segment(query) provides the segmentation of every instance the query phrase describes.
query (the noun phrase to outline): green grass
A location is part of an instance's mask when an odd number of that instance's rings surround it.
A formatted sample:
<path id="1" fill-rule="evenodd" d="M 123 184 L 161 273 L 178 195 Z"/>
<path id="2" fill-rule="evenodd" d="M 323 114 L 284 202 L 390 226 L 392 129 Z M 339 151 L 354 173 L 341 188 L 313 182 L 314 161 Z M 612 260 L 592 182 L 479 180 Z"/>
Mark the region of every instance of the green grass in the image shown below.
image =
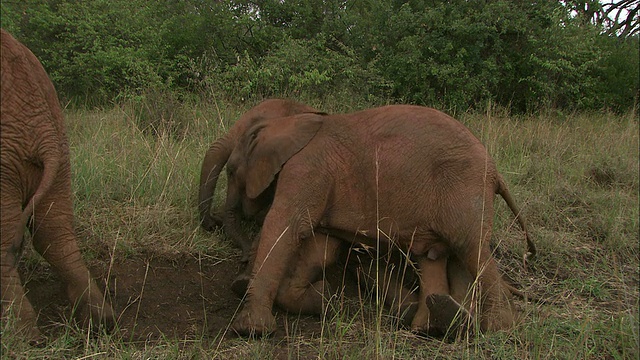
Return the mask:
<path id="1" fill-rule="evenodd" d="M 322 323 L 322 336 L 301 336 L 297 322 L 287 324 L 288 337 L 283 341 L 237 339 L 221 341 L 214 335 L 193 339 L 166 339 L 148 344 L 133 344 L 112 334 L 92 338 L 69 323 L 65 332 L 42 348 L 31 348 L 9 333 L 10 323 L 2 324 L 2 358 L 171 359 L 221 358 L 227 359 L 304 358 L 393 358 L 404 359 L 436 357 L 446 359 L 634 359 L 640 357 L 638 328 L 639 236 L 638 124 L 636 115 L 582 114 L 560 117 L 547 116 L 511 117 L 497 111 L 485 114 L 464 114 L 459 118 L 485 143 L 524 213 L 539 253 L 526 272 L 519 263 L 526 244 L 503 200 L 497 200 L 494 238 L 501 269 L 527 292 L 547 302 L 522 304 L 525 320 L 511 331 L 487 334 L 452 343 L 420 338 L 404 330 L 396 331 L 368 305 L 337 311 L 317 321 Z M 236 106 L 214 103 L 185 105 L 172 120 L 180 124 L 173 133 L 154 134 L 144 131 L 145 116 L 126 106 L 94 111 L 66 111 L 70 139 L 77 228 L 84 254 L 89 261 L 105 256 L 104 249 L 117 260 L 147 252 L 206 254 L 228 259 L 235 251 L 221 234 L 208 234 L 198 228 L 196 198 L 200 164 L 207 148 L 248 106 Z M 312 103 L 322 111 L 357 110 L 345 105 Z M 44 266 L 32 252 L 26 252 L 27 267 L 33 269 Z M 336 308 L 342 309 L 343 301 L 357 303 L 357 299 L 337 299 Z M 216 203 L 222 202 L 222 190 Z"/>

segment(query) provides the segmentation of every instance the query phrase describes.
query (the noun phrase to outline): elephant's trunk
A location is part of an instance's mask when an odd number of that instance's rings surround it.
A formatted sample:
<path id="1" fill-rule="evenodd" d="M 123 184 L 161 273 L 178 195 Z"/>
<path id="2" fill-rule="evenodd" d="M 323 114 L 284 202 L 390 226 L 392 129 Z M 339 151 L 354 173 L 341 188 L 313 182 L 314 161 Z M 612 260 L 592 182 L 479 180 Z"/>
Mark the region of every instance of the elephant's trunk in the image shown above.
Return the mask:
<path id="1" fill-rule="evenodd" d="M 218 178 L 232 151 L 235 143 L 233 139 L 233 134 L 230 133 L 225 136 L 215 141 L 208 150 L 203 161 L 201 170 L 198 203 L 201 225 L 205 230 L 212 231 L 215 227 L 223 225 L 220 220 L 214 218 L 211 214 L 211 207 L 215 193 Z"/>

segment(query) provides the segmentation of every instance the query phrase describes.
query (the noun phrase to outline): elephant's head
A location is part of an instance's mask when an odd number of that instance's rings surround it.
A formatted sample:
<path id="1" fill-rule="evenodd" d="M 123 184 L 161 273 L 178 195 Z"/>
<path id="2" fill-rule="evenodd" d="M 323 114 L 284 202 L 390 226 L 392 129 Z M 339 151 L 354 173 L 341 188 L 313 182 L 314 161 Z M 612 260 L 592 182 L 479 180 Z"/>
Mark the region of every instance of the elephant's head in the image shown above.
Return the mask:
<path id="1" fill-rule="evenodd" d="M 278 99 L 270 99 L 262 102 L 243 114 L 230 129 L 226 135 L 218 139 L 211 145 L 206 154 L 202 164 L 201 170 L 198 203 L 201 225 L 207 230 L 211 231 L 217 226 L 221 226 L 221 220 L 211 215 L 211 207 L 215 192 L 218 177 L 222 169 L 225 165 L 230 155 L 237 144 L 241 135 L 256 122 L 266 119 L 275 118 L 308 112 L 317 112 L 314 108 L 305 105 L 292 100 Z"/>
<path id="2" fill-rule="evenodd" d="M 244 134 L 231 155 L 228 167 L 228 178 L 234 178 L 240 194 L 248 199 L 241 201 L 248 201 L 260 199 L 272 187 L 283 165 L 310 142 L 322 126 L 324 114 L 312 113 L 259 121 Z"/>

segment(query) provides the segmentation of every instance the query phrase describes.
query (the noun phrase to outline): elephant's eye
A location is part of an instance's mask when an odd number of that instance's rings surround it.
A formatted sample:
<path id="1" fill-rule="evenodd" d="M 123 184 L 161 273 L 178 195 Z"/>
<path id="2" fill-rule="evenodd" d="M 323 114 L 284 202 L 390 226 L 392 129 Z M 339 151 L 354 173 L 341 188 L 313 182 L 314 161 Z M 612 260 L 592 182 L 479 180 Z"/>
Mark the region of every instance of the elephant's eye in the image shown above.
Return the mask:
<path id="1" fill-rule="evenodd" d="M 258 131 L 257 131 L 250 133 L 250 137 L 249 139 L 250 143 L 254 141 L 257 137 L 258 133 Z"/>
<path id="2" fill-rule="evenodd" d="M 249 135 L 249 141 L 250 143 L 254 141 L 257 137 L 260 132 L 265 128 L 265 125 L 260 125 L 253 129 Z"/>

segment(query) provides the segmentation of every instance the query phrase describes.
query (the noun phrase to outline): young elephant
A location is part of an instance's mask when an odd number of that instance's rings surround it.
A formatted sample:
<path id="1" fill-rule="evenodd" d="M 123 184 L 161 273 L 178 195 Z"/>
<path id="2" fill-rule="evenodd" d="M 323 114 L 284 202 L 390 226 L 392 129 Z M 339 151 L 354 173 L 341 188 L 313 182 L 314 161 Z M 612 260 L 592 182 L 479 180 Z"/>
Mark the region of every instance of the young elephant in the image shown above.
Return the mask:
<path id="1" fill-rule="evenodd" d="M 417 312 L 412 325 L 413 329 L 425 329 L 429 320 L 428 289 L 441 288 L 436 294 L 448 294 L 447 284 L 430 283 L 446 277 L 447 259 L 454 255 L 479 284 L 477 295 L 481 330 L 504 329 L 514 324 L 508 286 L 501 278 L 489 247 L 493 215 L 493 194 L 508 194 L 507 187 L 483 145 L 459 122 L 437 110 L 416 106 L 394 105 L 343 115 L 305 114 L 258 122 L 247 131 L 230 157 L 228 167 L 244 179 L 244 187 L 238 186 L 249 199 L 255 199 L 275 185 L 273 203 L 266 216 L 261 233 L 245 306 L 231 326 L 238 334 L 266 334 L 276 329 L 271 309 L 279 288 L 300 245 L 314 233 L 324 233 L 350 242 L 356 234 L 359 241 L 373 238 L 369 246 L 390 242 L 413 255 L 422 273 Z M 531 254 L 535 251 L 527 236 Z"/>
<path id="2" fill-rule="evenodd" d="M 22 331 L 32 342 L 39 342 L 44 339 L 36 326 L 36 313 L 26 297 L 17 270 L 19 256 L 24 243 L 24 229 L 28 226 L 32 235 L 34 247 L 51 265 L 65 283 L 67 294 L 73 304 L 78 304 L 78 314 L 83 323 L 97 326 L 102 323 L 109 329 L 115 324 L 113 311 L 94 281 L 81 257 L 74 234 L 69 152 L 63 121 L 62 111 L 54 88 L 41 64 L 29 50 L 5 31 L 1 29 L 1 99 L 0 116 L 1 210 L 1 257 L 2 313 L 3 320 L 12 310 L 16 318 L 16 331 Z"/>
<path id="3" fill-rule="evenodd" d="M 210 147 L 206 153 L 201 168 L 198 204 L 201 224 L 204 229 L 211 231 L 216 227 L 222 225 L 222 220 L 216 215 L 211 214 L 212 201 L 214 197 L 218 177 L 233 150 L 237 144 L 240 137 L 246 130 L 258 121 L 304 113 L 317 113 L 316 109 L 292 100 L 280 99 L 268 99 L 255 106 L 241 116 L 229 130 L 226 135 L 216 140 Z M 232 226 L 226 227 L 226 232 L 243 251 L 243 261 L 247 260 L 251 244 L 250 240 L 243 234 L 236 221 Z"/>

